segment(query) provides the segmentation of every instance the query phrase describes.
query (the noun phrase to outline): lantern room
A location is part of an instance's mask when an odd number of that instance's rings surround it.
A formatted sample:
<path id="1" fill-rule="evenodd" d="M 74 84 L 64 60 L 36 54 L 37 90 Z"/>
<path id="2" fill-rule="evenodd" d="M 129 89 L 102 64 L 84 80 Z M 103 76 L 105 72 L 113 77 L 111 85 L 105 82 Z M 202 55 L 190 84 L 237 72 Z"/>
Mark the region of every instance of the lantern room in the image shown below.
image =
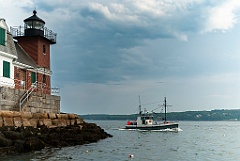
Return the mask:
<path id="1" fill-rule="evenodd" d="M 44 28 L 45 22 L 36 15 L 37 13 L 37 12 L 35 9 L 33 12 L 33 16 L 30 17 L 24 20 L 24 35 L 27 36 L 44 36 Z"/>

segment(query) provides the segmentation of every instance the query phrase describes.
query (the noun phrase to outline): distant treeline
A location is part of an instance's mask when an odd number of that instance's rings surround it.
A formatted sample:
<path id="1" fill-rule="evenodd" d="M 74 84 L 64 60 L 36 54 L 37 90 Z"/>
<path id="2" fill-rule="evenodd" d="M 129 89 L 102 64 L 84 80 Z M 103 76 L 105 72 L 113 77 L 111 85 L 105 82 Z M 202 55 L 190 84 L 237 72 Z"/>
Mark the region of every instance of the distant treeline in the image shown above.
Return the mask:
<path id="1" fill-rule="evenodd" d="M 231 120 L 240 120 L 240 109 L 229 110 L 225 110 L 224 109 L 220 110 L 202 111 L 191 111 L 179 112 L 175 112 L 167 113 L 167 120 L 188 121 L 212 121 Z M 87 115 L 78 115 L 85 120 L 135 120 L 137 116 L 137 114 L 125 115 L 117 115 L 99 114 L 91 114 Z M 164 114 L 162 113 L 154 113 L 154 118 L 160 120 L 164 119 Z"/>

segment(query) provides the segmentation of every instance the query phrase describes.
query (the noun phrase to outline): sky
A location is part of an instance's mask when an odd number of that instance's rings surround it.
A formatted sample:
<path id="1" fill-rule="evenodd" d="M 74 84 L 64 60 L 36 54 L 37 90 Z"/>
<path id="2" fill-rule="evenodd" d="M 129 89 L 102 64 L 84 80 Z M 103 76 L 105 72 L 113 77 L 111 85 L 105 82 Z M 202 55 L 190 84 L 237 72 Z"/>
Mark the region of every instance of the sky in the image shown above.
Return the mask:
<path id="1" fill-rule="evenodd" d="M 240 22 L 240 0 L 125 0 L 50 0 L 1 0 L 0 17 L 5 18 L 9 27 L 23 25 L 23 20 L 31 16 L 33 10 L 37 9 L 37 16 L 46 22 L 46 27 L 57 33 L 57 44 L 51 46 L 51 53 L 52 87 L 60 87 L 61 103 L 61 111 L 80 114 L 128 114 L 137 113 L 140 94 L 142 107 L 151 110 L 162 106 L 164 97 L 167 97 L 167 103 L 173 106 L 168 108 L 168 112 L 222 109 L 240 109 Z"/>

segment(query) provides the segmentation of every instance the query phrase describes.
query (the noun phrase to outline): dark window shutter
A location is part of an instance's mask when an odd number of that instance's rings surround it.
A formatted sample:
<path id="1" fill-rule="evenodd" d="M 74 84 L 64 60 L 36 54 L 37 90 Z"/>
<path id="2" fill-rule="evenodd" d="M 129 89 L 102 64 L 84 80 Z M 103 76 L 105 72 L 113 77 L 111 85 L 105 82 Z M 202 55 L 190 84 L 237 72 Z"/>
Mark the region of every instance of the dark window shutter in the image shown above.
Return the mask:
<path id="1" fill-rule="evenodd" d="M 0 45 L 5 45 L 5 29 L 1 28 L 0 29 Z"/>
<path id="2" fill-rule="evenodd" d="M 36 82 L 36 74 L 37 73 L 33 72 L 31 74 L 31 82 L 34 83 Z"/>
<path id="3" fill-rule="evenodd" d="M 10 78 L 10 63 L 6 61 L 3 61 L 3 77 L 7 77 Z"/>

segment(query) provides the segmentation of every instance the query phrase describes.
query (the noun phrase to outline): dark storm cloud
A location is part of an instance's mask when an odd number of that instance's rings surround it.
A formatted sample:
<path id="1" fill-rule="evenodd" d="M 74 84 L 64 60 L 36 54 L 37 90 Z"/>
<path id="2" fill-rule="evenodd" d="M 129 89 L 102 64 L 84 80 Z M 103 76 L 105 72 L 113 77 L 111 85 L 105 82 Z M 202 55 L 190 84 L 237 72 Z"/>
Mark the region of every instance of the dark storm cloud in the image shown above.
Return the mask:
<path id="1" fill-rule="evenodd" d="M 138 95 L 141 94 L 148 101 L 155 101 L 166 95 L 178 111 L 189 110 L 235 107 L 239 106 L 239 61 L 239 23 L 238 19 L 240 4 L 238 0 L 133 0 L 70 0 L 66 1 L 62 0 L 9 0 L 1 4 L 0 17 L 6 18 L 9 25 L 17 25 L 25 18 L 31 16 L 33 9 L 37 9 L 39 17 L 45 20 L 46 26 L 57 33 L 57 44 L 52 46 L 51 56 L 52 76 L 52 86 L 61 87 L 61 111 L 75 112 L 80 114 L 95 113 L 113 113 L 117 114 L 133 112 L 138 105 Z M 16 18 L 16 14 L 23 19 Z"/>
<path id="2" fill-rule="evenodd" d="M 182 0 L 178 2 L 164 1 L 160 0 L 144 1 L 107 1 L 102 0 L 100 1 L 67 1 L 37 1 L 38 7 L 43 10 L 51 16 L 47 18 L 51 25 L 55 26 L 58 34 L 58 44 L 61 48 L 54 49 L 57 54 L 53 59 L 54 69 L 56 74 L 61 76 L 63 80 L 70 81 L 83 82 L 106 83 L 110 81 L 119 81 L 136 78 L 155 78 L 159 75 L 163 75 L 167 73 L 184 74 L 187 72 L 184 65 L 191 64 L 191 60 L 181 58 L 181 53 L 173 52 L 172 56 L 163 49 L 160 48 L 154 51 L 144 53 L 140 50 L 136 51 L 130 50 L 146 45 L 145 42 L 149 40 L 154 40 L 171 38 L 175 38 L 179 41 L 188 41 L 188 34 L 203 32 L 204 30 L 208 31 L 214 28 L 215 23 L 211 23 L 207 29 L 206 21 L 211 13 L 209 9 L 219 4 L 223 3 L 223 1 L 213 1 L 209 2 L 200 0 L 194 0 L 190 1 Z"/>

